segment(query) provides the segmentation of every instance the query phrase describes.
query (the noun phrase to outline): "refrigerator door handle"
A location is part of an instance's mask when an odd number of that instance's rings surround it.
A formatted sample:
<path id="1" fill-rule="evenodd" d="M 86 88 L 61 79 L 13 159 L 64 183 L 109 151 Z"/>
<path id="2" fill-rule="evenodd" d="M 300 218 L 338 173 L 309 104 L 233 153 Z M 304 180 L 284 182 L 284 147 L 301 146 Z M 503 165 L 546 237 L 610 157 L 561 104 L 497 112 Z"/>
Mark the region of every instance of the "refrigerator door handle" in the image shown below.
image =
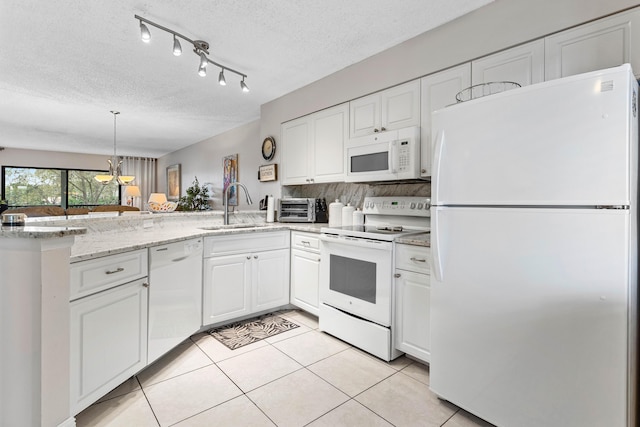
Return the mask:
<path id="1" fill-rule="evenodd" d="M 434 148 L 434 154 L 432 172 L 432 184 L 435 183 L 432 188 L 432 200 L 438 203 L 438 189 L 440 181 L 441 160 L 442 156 L 443 148 L 445 140 L 444 130 L 440 130 L 436 136 Z"/>
<path id="2" fill-rule="evenodd" d="M 431 207 L 431 252 L 433 260 L 433 269 L 434 277 L 436 281 L 443 281 L 441 258 L 440 251 L 441 251 L 441 247 L 439 239 L 440 234 L 438 230 L 438 207 Z"/>

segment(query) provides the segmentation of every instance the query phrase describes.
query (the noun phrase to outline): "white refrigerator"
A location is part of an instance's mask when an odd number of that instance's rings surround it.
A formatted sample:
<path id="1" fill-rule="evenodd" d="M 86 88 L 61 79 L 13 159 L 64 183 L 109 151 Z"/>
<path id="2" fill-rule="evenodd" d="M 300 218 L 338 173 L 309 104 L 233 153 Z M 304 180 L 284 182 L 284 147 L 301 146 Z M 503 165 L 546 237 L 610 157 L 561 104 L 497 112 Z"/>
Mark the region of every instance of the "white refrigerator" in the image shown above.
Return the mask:
<path id="1" fill-rule="evenodd" d="M 498 426 L 539 427 L 635 427 L 637 297 L 638 85 L 628 64 L 623 66 L 537 84 L 450 106 L 433 113 L 434 158 L 432 182 L 431 235 L 432 270 L 430 389 L 441 397 Z"/>

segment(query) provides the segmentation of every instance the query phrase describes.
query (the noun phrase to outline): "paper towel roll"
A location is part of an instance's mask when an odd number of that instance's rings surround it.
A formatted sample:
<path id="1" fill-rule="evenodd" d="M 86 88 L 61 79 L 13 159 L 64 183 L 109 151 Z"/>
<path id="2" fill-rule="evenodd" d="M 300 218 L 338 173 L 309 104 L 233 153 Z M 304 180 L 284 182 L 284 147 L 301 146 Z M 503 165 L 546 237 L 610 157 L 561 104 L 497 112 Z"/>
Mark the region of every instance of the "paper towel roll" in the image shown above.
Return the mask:
<path id="1" fill-rule="evenodd" d="M 273 196 L 269 194 L 267 202 L 267 217 L 266 222 L 270 223 L 274 222 L 275 200 Z"/>

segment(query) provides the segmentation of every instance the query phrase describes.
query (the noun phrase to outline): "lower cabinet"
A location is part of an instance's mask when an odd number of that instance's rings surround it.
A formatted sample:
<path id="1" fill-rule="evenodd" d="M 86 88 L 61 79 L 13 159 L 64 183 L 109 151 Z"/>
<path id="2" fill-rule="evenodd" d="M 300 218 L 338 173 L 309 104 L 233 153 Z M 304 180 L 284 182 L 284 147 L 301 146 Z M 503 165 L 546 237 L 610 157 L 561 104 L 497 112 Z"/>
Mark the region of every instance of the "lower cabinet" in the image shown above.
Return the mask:
<path id="1" fill-rule="evenodd" d="M 405 245 L 397 245 L 395 279 L 396 312 L 395 317 L 395 345 L 397 349 L 424 362 L 430 363 L 430 279 L 428 265 L 428 248 Z"/>
<path id="2" fill-rule="evenodd" d="M 290 303 L 316 316 L 319 316 L 319 271 L 320 265 L 319 240 L 317 236 L 309 233 L 297 232 L 292 232 L 291 251 L 291 296 Z"/>
<path id="3" fill-rule="evenodd" d="M 70 302 L 71 385 L 71 414 L 76 414 L 93 403 L 109 391 L 146 366 L 147 358 L 147 301 L 148 295 L 147 278 L 137 280 Z"/>
<path id="4" fill-rule="evenodd" d="M 289 303 L 289 231 L 252 234 L 212 237 L 205 238 L 205 252 L 203 282 L 203 326 L 230 320 L 267 310 L 283 306 Z"/>

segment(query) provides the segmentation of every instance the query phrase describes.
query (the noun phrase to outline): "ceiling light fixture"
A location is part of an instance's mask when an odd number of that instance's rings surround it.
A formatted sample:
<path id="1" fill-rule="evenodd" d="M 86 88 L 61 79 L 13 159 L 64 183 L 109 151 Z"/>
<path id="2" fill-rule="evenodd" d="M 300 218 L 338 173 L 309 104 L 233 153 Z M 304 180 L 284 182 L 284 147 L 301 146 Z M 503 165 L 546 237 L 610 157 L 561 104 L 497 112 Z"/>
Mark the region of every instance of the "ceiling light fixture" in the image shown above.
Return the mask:
<path id="1" fill-rule="evenodd" d="M 174 38 L 173 51 L 174 56 L 180 56 L 182 52 L 181 44 L 174 34 Z"/>
<path id="2" fill-rule="evenodd" d="M 108 159 L 107 161 L 109 164 L 109 169 L 108 174 L 99 174 L 95 176 L 95 179 L 104 185 L 106 185 L 116 178 L 119 184 L 124 185 L 130 184 L 135 178 L 135 176 L 122 175 L 121 169 L 122 161 L 123 160 L 119 160 L 116 154 L 116 117 L 121 113 L 113 110 L 109 111 L 114 115 L 114 150 L 112 159 Z"/>
<path id="3" fill-rule="evenodd" d="M 174 56 L 180 56 L 182 49 L 178 37 L 192 44 L 194 53 L 200 57 L 200 63 L 198 69 L 198 74 L 203 77 L 206 76 L 207 71 L 206 68 L 208 64 L 215 65 L 221 69 L 218 79 L 219 85 L 226 85 L 226 80 L 224 75 L 224 71 L 228 71 L 237 75 L 242 78 L 240 85 L 243 92 L 250 92 L 244 80 L 248 76 L 243 73 L 211 60 L 207 55 L 209 55 L 209 43 L 202 40 L 193 40 L 177 32 L 149 20 L 138 15 L 134 15 L 134 18 L 140 22 L 141 36 L 143 41 L 147 43 L 151 40 L 151 35 L 145 23 L 172 34 L 174 39 L 173 52 Z"/>
<path id="4" fill-rule="evenodd" d="M 141 38 L 143 42 L 148 43 L 150 42 L 151 36 L 150 32 L 146 25 L 143 24 L 141 20 L 140 22 Z"/>

